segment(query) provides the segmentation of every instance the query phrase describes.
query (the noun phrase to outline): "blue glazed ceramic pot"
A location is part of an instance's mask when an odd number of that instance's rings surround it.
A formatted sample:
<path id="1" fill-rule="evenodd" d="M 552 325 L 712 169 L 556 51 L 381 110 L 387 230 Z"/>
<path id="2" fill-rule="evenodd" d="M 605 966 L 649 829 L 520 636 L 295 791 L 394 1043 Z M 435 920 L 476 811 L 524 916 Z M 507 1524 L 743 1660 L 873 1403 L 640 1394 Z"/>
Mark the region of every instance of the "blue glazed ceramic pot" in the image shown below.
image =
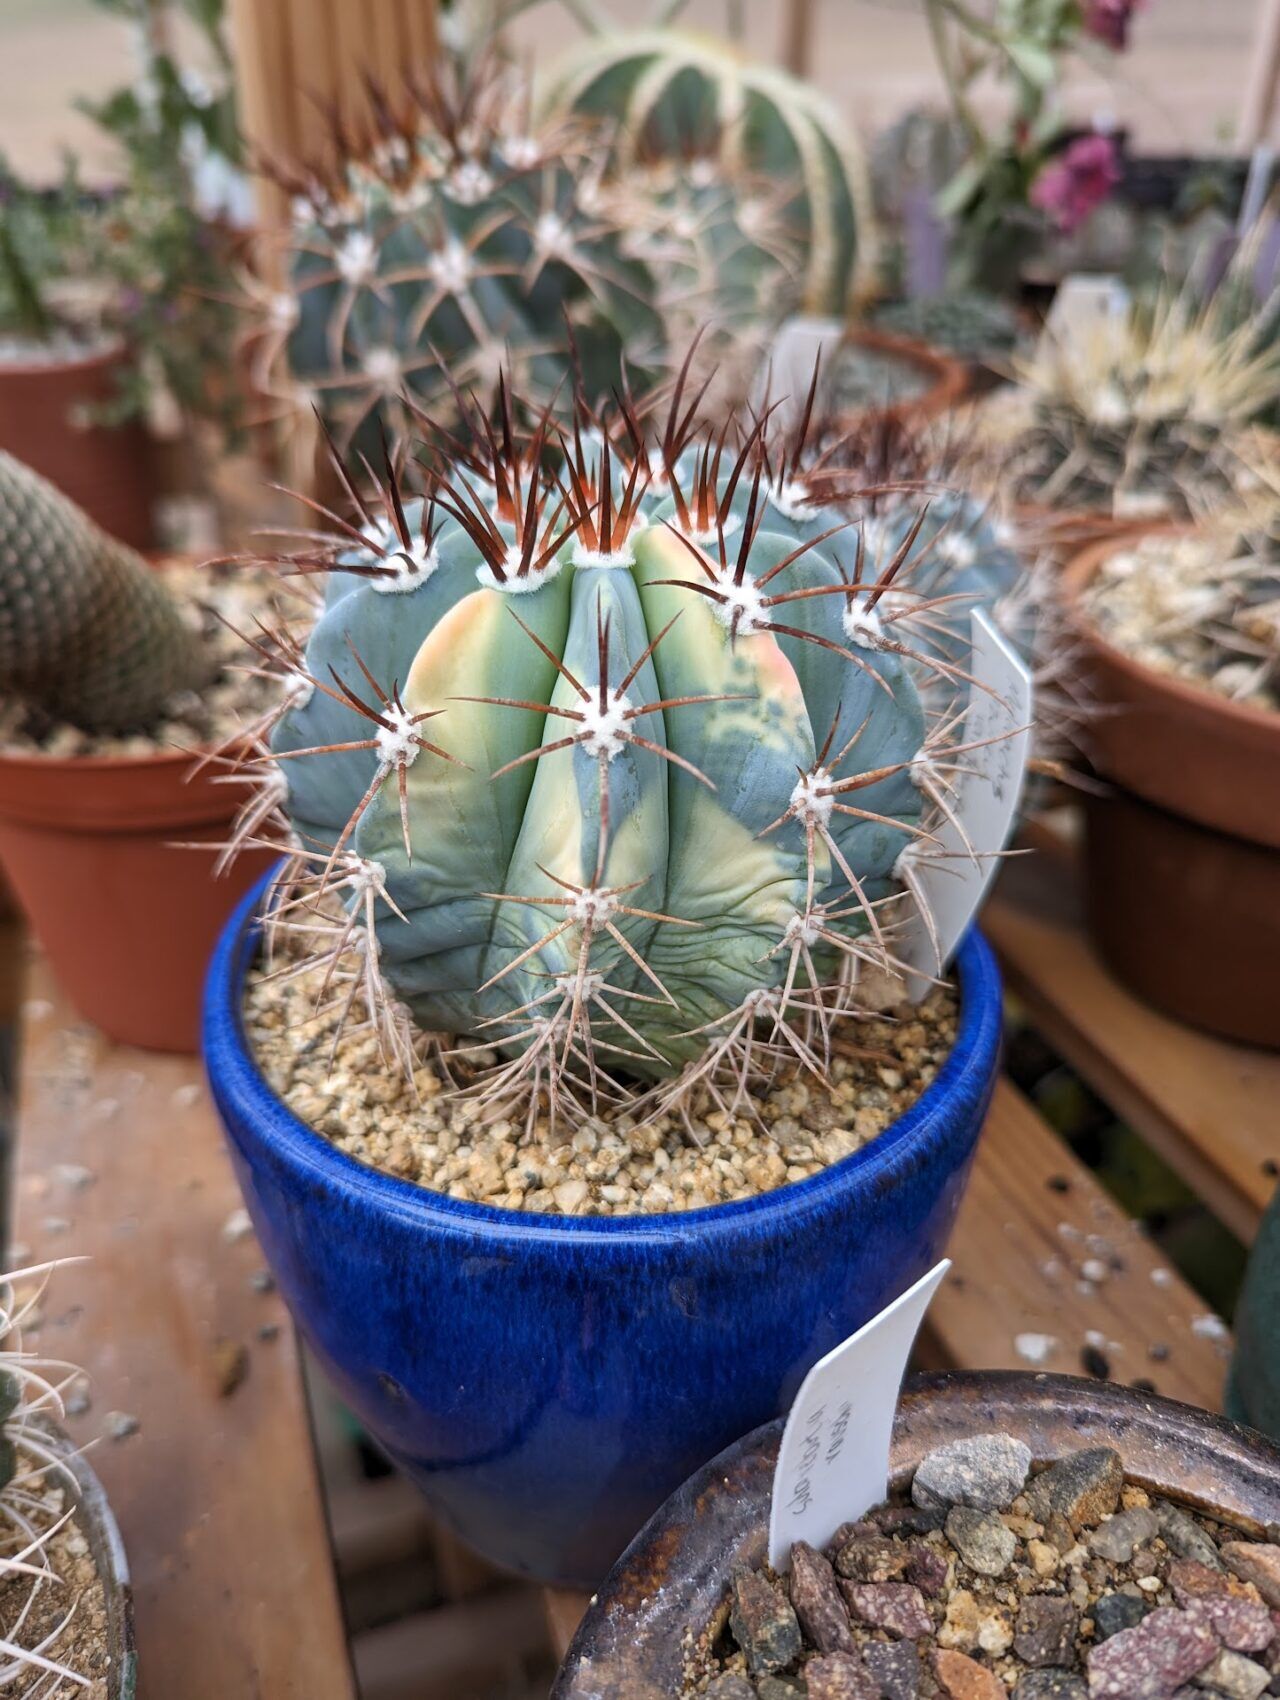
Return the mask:
<path id="1" fill-rule="evenodd" d="M 988 946 L 972 933 L 958 956 L 962 1004 L 958 1042 L 937 1079 L 911 1110 L 871 1144 L 815 1177 L 746 1201 L 668 1216 L 563 1219 L 456 1201 L 357 1164 L 299 1121 L 265 1084 L 250 1054 L 240 1020 L 244 977 L 256 951 L 258 888 L 228 924 L 209 972 L 204 1031 L 207 1072 L 254 1225 L 286 1301 L 322 1366 L 370 1432 L 471 1546 L 500 1564 L 543 1581 L 592 1588 L 666 1495 L 729 1442 L 787 1408 L 808 1368 L 938 1261 L 953 1222 L 997 1072 L 1001 1029 L 1001 982 Z"/>

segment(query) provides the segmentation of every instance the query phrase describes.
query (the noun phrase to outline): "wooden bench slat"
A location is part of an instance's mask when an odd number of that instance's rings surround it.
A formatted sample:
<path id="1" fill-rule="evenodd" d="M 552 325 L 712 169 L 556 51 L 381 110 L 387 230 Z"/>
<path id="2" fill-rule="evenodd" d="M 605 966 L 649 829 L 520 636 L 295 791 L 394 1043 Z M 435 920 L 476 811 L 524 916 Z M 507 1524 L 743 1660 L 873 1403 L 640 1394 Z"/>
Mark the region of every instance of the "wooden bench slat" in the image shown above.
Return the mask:
<path id="1" fill-rule="evenodd" d="M 1093 1338 L 1119 1383 L 1147 1379 L 1161 1394 L 1219 1409 L 1229 1342 L 1210 1336 L 1206 1307 L 1012 1085 L 999 1083 L 950 1248 L 954 1268 L 932 1303 L 922 1338 L 923 1354 L 934 1366 L 1035 1369 L 1080 1375 L 1086 1372 L 1081 1354 Z M 1027 1340 L 1019 1347 L 1019 1336 L 1043 1337 L 1044 1355 L 1037 1360 Z M 1152 1346 L 1169 1350 L 1161 1362 L 1149 1354 Z"/>
<path id="2" fill-rule="evenodd" d="M 128 1413 L 140 1426 L 128 1439 L 99 1441 L 91 1455 L 119 1520 L 135 1583 L 140 1700 L 268 1700 L 354 1700 L 353 1682 L 311 1441 L 294 1335 L 280 1297 L 251 1285 L 263 1259 L 252 1236 L 227 1235 L 241 1200 L 197 1061 L 114 1048 L 78 1021 L 38 959 L 29 975 L 20 1064 L 17 1248 L 26 1262 L 82 1254 L 92 1261 L 56 1272 L 37 1341 L 41 1350 L 83 1366 L 94 1383 L 91 1409 L 67 1425 L 81 1444 L 100 1436 L 108 1412 Z M 229 1367 L 239 1347 L 247 1352 L 247 1374 L 228 1391 Z"/>
<path id="3" fill-rule="evenodd" d="M 1280 1056 L 1214 1039 L 1161 1016 L 1116 982 L 1096 957 L 1082 931 L 1069 855 L 1051 851 L 1013 860 L 1003 871 L 982 923 L 1000 957 L 1009 986 L 1026 1005 L 1034 1025 L 1117 1113 L 1170 1164 L 1221 1221 L 1248 1244 L 1276 1185 L 1280 1145 Z"/>

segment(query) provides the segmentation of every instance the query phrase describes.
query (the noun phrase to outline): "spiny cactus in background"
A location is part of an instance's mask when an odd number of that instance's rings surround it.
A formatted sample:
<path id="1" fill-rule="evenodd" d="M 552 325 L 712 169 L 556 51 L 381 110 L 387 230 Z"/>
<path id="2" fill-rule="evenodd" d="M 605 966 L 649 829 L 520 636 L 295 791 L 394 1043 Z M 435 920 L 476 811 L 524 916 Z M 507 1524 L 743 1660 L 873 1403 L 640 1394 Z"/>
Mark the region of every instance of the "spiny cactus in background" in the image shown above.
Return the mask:
<path id="1" fill-rule="evenodd" d="M 522 87 L 492 54 L 481 52 L 469 67 L 443 58 L 423 77 L 408 77 L 402 97 L 376 99 L 369 134 L 356 135 L 336 121 L 331 159 L 303 170 L 276 171 L 295 199 L 284 256 L 268 257 L 249 293 L 254 306 L 251 365 L 258 388 L 286 413 L 308 417 L 315 407 L 338 440 L 376 458 L 380 427 L 401 434 L 415 406 L 447 410 L 458 391 L 490 390 L 502 366 L 533 396 L 567 393 L 571 354 L 578 388 L 591 400 L 608 397 L 625 379 L 657 373 L 673 343 L 684 344 L 690 325 L 709 317 L 729 333 L 754 329 L 766 304 L 771 323 L 788 310 L 788 286 L 779 268 L 797 269 L 769 194 L 732 187 L 705 161 L 606 178 L 602 126 L 576 119 L 532 125 Z M 763 298 L 755 273 L 767 256 L 772 285 Z"/>
<path id="2" fill-rule="evenodd" d="M 742 175 L 797 186 L 789 212 L 790 236 L 807 259 L 801 297 L 807 310 L 842 314 L 874 267 L 874 225 L 869 177 L 863 156 L 840 115 L 813 88 L 783 70 L 753 62 L 727 43 L 669 26 L 669 20 L 682 9 L 681 0 L 661 0 L 650 24 L 636 29 L 613 28 L 601 14 L 593 33 L 552 70 L 545 104 L 550 112 L 592 117 L 613 124 L 612 171 L 623 174 L 640 161 L 666 156 L 681 158 L 714 146 L 727 179 Z M 587 9 L 574 5 L 580 20 Z"/>
<path id="3" fill-rule="evenodd" d="M 1187 515 L 1199 499 L 1237 489 L 1258 454 L 1254 429 L 1280 394 L 1280 340 L 1259 344 L 1253 322 L 1229 323 L 1214 302 L 1200 307 L 1185 292 L 1133 310 L 1126 320 L 1100 322 L 1090 335 L 1061 349 L 1048 340 L 1018 371 L 1030 417 L 1009 421 L 1015 434 L 1009 469 L 1018 498 L 1042 504 L 1112 511 L 1120 516 Z"/>
<path id="4" fill-rule="evenodd" d="M 1110 642 L 1145 665 L 1207 687 L 1231 699 L 1271 710 L 1280 709 L 1280 476 L 1272 470 L 1267 488 L 1253 492 L 1247 509 L 1213 513 L 1193 532 L 1154 535 L 1139 539 L 1104 560 L 1084 597 L 1090 615 Z"/>
<path id="5" fill-rule="evenodd" d="M 49 715 L 96 734 L 146 731 L 174 691 L 198 689 L 208 681 L 210 666 L 198 639 L 161 581 L 139 555 L 109 537 L 53 485 L 5 452 L 0 451 L 0 691 L 29 701 Z"/>
<path id="6" fill-rule="evenodd" d="M 1011 355 L 1019 339 L 1020 329 L 1015 310 L 1001 298 L 978 291 L 956 291 L 928 297 L 886 303 L 873 311 L 869 320 L 877 329 L 938 347 L 966 359 L 998 361 Z"/>
<path id="7" fill-rule="evenodd" d="M 287 928 L 316 927 L 332 985 L 378 1009 L 383 978 L 420 1027 L 503 1053 L 488 1091 L 556 1108 L 591 1106 L 626 1076 L 664 1082 L 673 1100 L 694 1084 L 739 1098 L 772 1058 L 823 1074 L 835 1015 L 856 1004 L 861 970 L 891 963 L 961 757 L 946 702 L 962 673 L 929 642 L 945 590 L 923 595 L 909 581 L 919 525 L 873 570 L 831 448 L 810 448 L 813 396 L 791 429 L 771 434 L 767 415 L 705 428 L 682 381 L 663 420 L 642 419 L 625 400 L 602 422 L 579 414 L 563 438 L 546 420 L 517 442 L 504 426 L 411 502 L 390 472 L 371 498 L 346 481 L 355 519 L 332 516 L 327 606 L 290 677 L 292 705 L 272 736 L 294 838 L 294 890 L 275 905 Z M 345 920 L 314 913 L 317 894 L 342 896 Z M 313 571 L 325 552 L 306 550 L 292 564 Z"/>

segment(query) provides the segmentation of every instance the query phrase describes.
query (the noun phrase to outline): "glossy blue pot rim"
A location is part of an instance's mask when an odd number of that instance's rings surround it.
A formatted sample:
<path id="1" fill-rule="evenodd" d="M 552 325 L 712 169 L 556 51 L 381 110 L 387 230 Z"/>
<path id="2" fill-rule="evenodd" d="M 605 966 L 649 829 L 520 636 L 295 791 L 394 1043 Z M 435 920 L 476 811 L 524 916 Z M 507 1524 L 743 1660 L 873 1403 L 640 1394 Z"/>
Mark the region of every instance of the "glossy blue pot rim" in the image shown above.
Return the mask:
<path id="1" fill-rule="evenodd" d="M 419 1222 L 434 1232 L 500 1237 L 514 1233 L 545 1240 L 666 1242 L 694 1232 L 701 1238 L 745 1226 L 765 1212 L 821 1206 L 863 1171 L 868 1182 L 891 1182 L 894 1165 L 928 1137 L 958 1082 L 972 1066 L 986 1070 L 999 1047 L 1002 1022 L 1002 984 L 993 952 L 975 927 L 965 935 L 953 965 L 960 984 L 960 1015 L 956 1043 L 938 1075 L 910 1109 L 868 1143 L 816 1175 L 743 1200 L 667 1214 L 574 1217 L 508 1209 L 456 1199 L 380 1171 L 345 1154 L 293 1114 L 261 1075 L 248 1045 L 243 1024 L 243 984 L 261 934 L 257 913 L 274 873 L 268 872 L 247 894 L 221 933 L 207 976 L 203 1022 L 203 1052 L 211 1090 L 238 1145 L 237 1120 L 253 1127 L 255 1142 L 271 1147 L 282 1160 L 325 1184 L 362 1195 L 367 1204 Z"/>

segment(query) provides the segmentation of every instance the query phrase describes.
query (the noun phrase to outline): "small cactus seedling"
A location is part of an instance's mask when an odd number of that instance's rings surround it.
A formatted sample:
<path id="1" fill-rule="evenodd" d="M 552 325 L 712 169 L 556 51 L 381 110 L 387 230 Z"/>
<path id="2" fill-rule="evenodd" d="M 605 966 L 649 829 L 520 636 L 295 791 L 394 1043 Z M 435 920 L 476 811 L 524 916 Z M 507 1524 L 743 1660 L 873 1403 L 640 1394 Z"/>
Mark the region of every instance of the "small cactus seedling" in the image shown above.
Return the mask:
<path id="1" fill-rule="evenodd" d="M 329 516 L 335 544 L 325 610 L 292 677 L 293 702 L 272 737 L 294 835 L 295 890 L 275 907 L 285 927 L 328 927 L 329 983 L 380 1010 L 383 982 L 420 1028 L 503 1054 L 489 1091 L 579 1110 L 637 1078 L 677 1097 L 694 1083 L 735 1097 L 781 1059 L 823 1075 L 836 1014 L 857 1004 L 860 973 L 890 964 L 961 757 L 950 703 L 965 666 L 933 641 L 937 614 L 956 610 L 943 583 L 914 588 L 923 513 L 891 552 L 873 557 L 833 449 L 809 449 L 812 390 L 803 417 L 784 435 L 764 416 L 703 428 L 683 382 L 657 422 L 623 402 L 604 419 L 581 414 L 563 431 L 543 417 L 530 434 L 492 429 L 464 464 L 454 449 L 424 493 L 410 502 L 390 464 L 373 497 L 346 483 L 354 519 Z M 346 919 L 303 918 L 316 897 L 339 895 Z"/>
<path id="2" fill-rule="evenodd" d="M 50 715 L 99 734 L 146 731 L 174 691 L 200 688 L 208 681 L 210 661 L 159 577 L 138 554 L 105 535 L 78 507 L 30 468 L 0 450 L 0 690 L 24 698 Z"/>
<path id="3" fill-rule="evenodd" d="M 585 119 L 532 123 L 523 90 L 491 54 L 481 52 L 468 68 L 444 58 L 426 75 L 408 78 L 400 97 L 375 99 L 370 133 L 357 135 L 336 121 L 331 154 L 310 167 L 275 171 L 293 196 L 295 213 L 282 255 L 270 256 L 251 282 L 251 366 L 257 387 L 283 417 L 308 420 L 316 409 L 344 450 L 351 443 L 375 460 L 380 428 L 403 433 L 412 403 L 440 412 L 460 390 L 492 388 L 500 369 L 510 371 L 524 390 L 545 399 L 567 388 L 573 354 L 578 384 L 589 399 L 607 398 L 631 374 L 658 373 L 671 347 L 703 316 L 741 334 L 757 322 L 767 259 L 770 311 L 784 314 L 789 301 L 780 255 L 795 269 L 771 192 L 736 187 L 705 160 L 606 177 L 603 128 Z"/>

